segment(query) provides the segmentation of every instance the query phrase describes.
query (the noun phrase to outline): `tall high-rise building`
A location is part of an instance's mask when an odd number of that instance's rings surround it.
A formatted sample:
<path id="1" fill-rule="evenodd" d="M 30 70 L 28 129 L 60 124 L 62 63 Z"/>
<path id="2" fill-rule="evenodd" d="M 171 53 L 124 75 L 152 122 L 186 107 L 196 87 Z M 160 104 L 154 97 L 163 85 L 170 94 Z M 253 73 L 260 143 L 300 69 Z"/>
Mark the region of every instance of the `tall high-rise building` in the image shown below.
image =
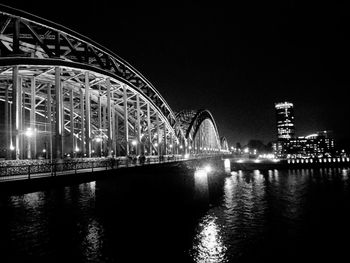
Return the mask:
<path id="1" fill-rule="evenodd" d="M 287 102 L 282 102 L 280 103 L 275 103 L 276 114 L 277 126 L 277 137 L 278 141 L 283 142 L 285 142 L 295 137 L 295 133 L 294 118 L 294 114 L 293 103 Z"/>

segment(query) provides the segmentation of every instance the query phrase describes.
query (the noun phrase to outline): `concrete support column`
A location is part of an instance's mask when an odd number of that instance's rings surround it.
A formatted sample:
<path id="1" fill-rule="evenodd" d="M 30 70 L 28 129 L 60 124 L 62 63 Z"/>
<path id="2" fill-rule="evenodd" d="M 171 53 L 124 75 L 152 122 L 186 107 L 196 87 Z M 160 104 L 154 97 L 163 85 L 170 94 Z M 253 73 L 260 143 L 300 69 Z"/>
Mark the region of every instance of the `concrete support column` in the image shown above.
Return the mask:
<path id="1" fill-rule="evenodd" d="M 124 115 L 124 132 L 125 146 L 126 156 L 130 155 L 129 154 L 129 145 L 128 122 L 128 115 L 127 98 L 127 90 L 126 86 L 123 86 L 123 91 Z"/>
<path id="2" fill-rule="evenodd" d="M 17 96 L 17 102 L 18 122 L 18 126 L 19 124 L 18 131 L 18 158 L 16 159 L 23 159 L 24 157 L 24 145 L 23 140 L 24 140 L 23 136 L 24 134 L 23 129 L 24 131 L 23 122 L 23 79 L 20 77 L 18 77 Z"/>
<path id="3" fill-rule="evenodd" d="M 18 66 L 14 66 L 13 68 L 12 81 L 12 101 L 11 116 L 11 120 L 12 136 L 11 141 L 12 159 L 19 159 L 19 124 L 18 117 L 19 119 L 18 106 L 19 108 L 18 95 L 19 84 L 18 75 Z"/>
<path id="4" fill-rule="evenodd" d="M 75 142 L 74 133 L 74 97 L 73 90 L 72 88 L 69 92 L 69 99 L 70 105 L 69 103 L 70 111 L 70 136 L 71 152 L 71 156 L 74 157 L 74 154 L 76 146 Z"/>
<path id="5" fill-rule="evenodd" d="M 97 108 L 98 114 L 98 122 L 99 136 L 97 141 L 98 145 L 98 156 L 102 157 L 102 150 L 103 150 L 102 146 L 103 142 L 102 135 L 102 124 L 101 107 L 101 87 L 99 86 L 98 104 L 98 110 Z"/>
<path id="6" fill-rule="evenodd" d="M 148 139 L 147 143 L 148 147 L 148 155 L 151 156 L 152 154 L 152 136 L 151 129 L 150 112 L 150 106 L 148 102 L 147 105 L 147 123 Z"/>
<path id="7" fill-rule="evenodd" d="M 56 142 L 55 147 L 56 145 L 55 158 L 58 159 L 62 159 L 63 157 L 63 97 L 61 83 L 61 68 L 56 66 L 55 71 L 55 97 L 56 101 L 55 108 L 55 132 L 56 136 L 55 141 Z"/>
<path id="8" fill-rule="evenodd" d="M 168 154 L 167 147 L 167 134 L 166 123 L 164 122 L 164 143 L 163 141 L 164 149 L 164 155 L 167 155 Z"/>
<path id="9" fill-rule="evenodd" d="M 14 159 L 18 159 L 22 158 L 23 147 L 22 138 L 22 122 L 23 124 L 22 115 L 22 80 L 18 75 L 18 68 L 16 65 L 13 70 L 13 94 L 12 94 L 14 102 L 13 103 L 13 115 L 12 113 L 14 123 L 13 134 L 13 140 L 15 149 L 14 150 Z"/>
<path id="10" fill-rule="evenodd" d="M 174 152 L 174 146 L 173 135 L 171 132 L 169 135 L 169 154 L 173 154 Z"/>
<path id="11" fill-rule="evenodd" d="M 137 137 L 136 154 L 139 155 L 140 155 L 141 151 L 141 132 L 140 115 L 140 105 L 139 94 L 136 94 L 136 115 L 137 113 L 136 120 L 136 139 Z"/>
<path id="12" fill-rule="evenodd" d="M 160 138 L 160 131 L 159 118 L 157 112 L 156 115 L 156 123 L 157 139 L 157 153 L 159 157 L 161 154 Z"/>
<path id="13" fill-rule="evenodd" d="M 120 152 L 119 137 L 119 117 L 117 111 L 115 114 L 115 130 L 116 146 L 116 156 L 120 156 Z"/>
<path id="14" fill-rule="evenodd" d="M 54 139 L 52 129 L 52 92 L 52 88 L 50 84 L 49 84 L 47 88 L 48 88 L 47 95 L 47 103 L 48 121 L 48 125 L 49 143 L 49 150 L 48 148 L 49 156 L 50 160 L 52 161 L 53 157 L 53 141 Z"/>
<path id="15" fill-rule="evenodd" d="M 7 160 L 11 159 L 11 151 L 12 147 L 11 142 L 12 140 L 10 132 L 10 113 L 9 94 L 9 85 L 7 85 L 7 86 L 5 89 L 5 95 L 4 112 L 5 116 L 4 117 L 5 132 L 6 148 L 6 158 Z"/>
<path id="16" fill-rule="evenodd" d="M 112 128 L 111 103 L 111 88 L 110 79 L 108 78 L 106 79 L 107 97 L 107 131 L 108 137 L 107 146 L 108 156 L 111 156 L 112 152 Z"/>
<path id="17" fill-rule="evenodd" d="M 33 132 L 33 136 L 31 144 L 29 144 L 29 146 L 32 145 L 32 150 L 28 149 L 28 153 L 31 154 L 32 151 L 33 155 L 34 156 L 28 156 L 28 158 L 32 158 L 36 159 L 37 153 L 37 143 L 36 138 L 37 140 L 36 121 L 36 116 L 35 112 L 36 104 L 36 85 L 35 78 L 32 78 L 31 81 L 31 102 L 30 121 L 30 127 Z"/>
<path id="18" fill-rule="evenodd" d="M 83 158 L 86 152 L 85 149 L 85 118 L 84 101 L 84 94 L 82 89 L 80 89 L 80 111 L 81 125 L 80 124 L 81 131 L 81 138 L 80 149 L 82 156 Z"/>
<path id="19" fill-rule="evenodd" d="M 107 130 L 107 107 L 103 106 L 102 107 L 102 128 L 106 135 L 108 136 L 108 132 L 106 132 Z M 105 156 L 107 151 L 107 149 L 108 137 L 106 142 L 104 139 L 102 146 L 103 148 L 102 152 L 103 150 L 103 156 Z"/>
<path id="20" fill-rule="evenodd" d="M 113 153 L 111 154 L 115 156 L 117 155 L 116 144 L 116 115 L 117 115 L 112 105 L 112 112 L 111 110 L 112 117 L 111 115 L 112 121 L 112 147 Z"/>
<path id="21" fill-rule="evenodd" d="M 91 135 L 91 117 L 90 110 L 91 112 L 90 99 L 90 90 L 89 73 L 87 70 L 85 73 L 85 113 L 86 111 L 85 127 L 86 145 L 87 157 L 91 157 L 91 142 L 92 144 Z"/>

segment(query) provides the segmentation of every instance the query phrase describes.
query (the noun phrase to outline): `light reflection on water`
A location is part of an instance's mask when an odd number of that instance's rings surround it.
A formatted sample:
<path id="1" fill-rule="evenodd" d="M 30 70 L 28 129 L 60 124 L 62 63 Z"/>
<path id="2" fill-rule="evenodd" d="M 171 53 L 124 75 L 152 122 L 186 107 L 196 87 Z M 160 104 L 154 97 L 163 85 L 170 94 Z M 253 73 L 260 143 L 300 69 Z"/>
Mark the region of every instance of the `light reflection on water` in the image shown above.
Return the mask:
<path id="1" fill-rule="evenodd" d="M 193 257 L 196 263 L 218 263 L 225 262 L 225 254 L 227 249 L 223 243 L 221 235 L 221 231 L 216 221 L 218 219 L 214 216 L 208 215 L 203 217 L 201 221 L 198 226 L 198 234 L 194 237 Z"/>
<path id="2" fill-rule="evenodd" d="M 85 236 L 82 241 L 82 245 L 85 258 L 90 259 L 96 259 L 100 256 L 103 245 L 104 236 L 104 232 L 103 228 L 100 223 L 95 220 L 90 220 L 92 221 L 88 223 L 87 228 L 85 235 Z"/>

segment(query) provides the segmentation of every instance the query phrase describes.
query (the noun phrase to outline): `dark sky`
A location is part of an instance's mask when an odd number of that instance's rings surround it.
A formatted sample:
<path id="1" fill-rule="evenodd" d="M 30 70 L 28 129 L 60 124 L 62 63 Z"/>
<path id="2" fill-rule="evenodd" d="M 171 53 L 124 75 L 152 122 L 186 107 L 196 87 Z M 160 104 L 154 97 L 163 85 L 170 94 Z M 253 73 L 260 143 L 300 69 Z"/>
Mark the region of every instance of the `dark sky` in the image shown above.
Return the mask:
<path id="1" fill-rule="evenodd" d="M 281 1 L 266 3 L 247 2 L 243 5 L 234 4 L 230 6 L 200 6 L 190 5 L 182 2 L 176 7 L 139 6 L 133 2 L 133 6 L 121 6 L 116 0 L 114 7 L 102 1 L 86 2 L 71 1 L 59 1 L 57 6 L 53 2 L 29 1 L 22 3 L 8 2 L 7 4 L 64 25 L 100 43 L 127 61 L 149 79 L 167 101 L 173 110 L 207 108 L 212 112 L 218 126 L 220 135 L 227 137 L 231 145 L 240 142 L 244 144 L 250 139 L 261 139 L 266 143 L 276 138 L 274 102 L 291 101 L 295 106 L 297 136 L 305 135 L 320 130 L 333 130 L 337 141 L 348 143 L 350 115 L 349 96 L 348 97 L 349 81 L 350 46 L 348 22 L 349 16 L 345 5 L 331 1 L 325 3 L 305 4 L 306 1 Z"/>

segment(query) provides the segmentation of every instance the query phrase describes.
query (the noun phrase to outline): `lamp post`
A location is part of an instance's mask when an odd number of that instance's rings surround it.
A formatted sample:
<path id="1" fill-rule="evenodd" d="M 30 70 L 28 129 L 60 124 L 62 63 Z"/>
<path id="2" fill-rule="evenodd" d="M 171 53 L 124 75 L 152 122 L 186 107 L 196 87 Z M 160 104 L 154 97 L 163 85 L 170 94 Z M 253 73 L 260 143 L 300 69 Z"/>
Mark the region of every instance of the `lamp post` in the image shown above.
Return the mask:
<path id="1" fill-rule="evenodd" d="M 131 145 L 132 143 L 133 148 L 132 146 L 132 152 L 136 154 L 136 147 L 138 143 L 137 140 L 132 140 Z"/>

